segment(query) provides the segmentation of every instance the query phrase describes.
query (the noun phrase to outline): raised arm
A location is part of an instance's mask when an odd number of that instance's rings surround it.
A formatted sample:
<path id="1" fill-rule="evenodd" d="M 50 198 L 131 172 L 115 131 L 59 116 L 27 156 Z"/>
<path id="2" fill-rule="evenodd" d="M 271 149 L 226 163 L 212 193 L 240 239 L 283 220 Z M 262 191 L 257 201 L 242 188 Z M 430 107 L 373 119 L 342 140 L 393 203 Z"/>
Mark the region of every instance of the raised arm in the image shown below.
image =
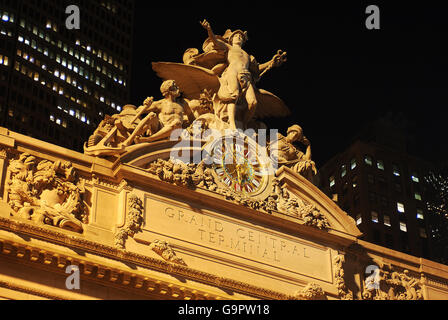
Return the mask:
<path id="1" fill-rule="evenodd" d="M 208 35 L 213 42 L 216 46 L 219 46 L 221 44 L 218 41 L 218 40 L 213 32 L 209 22 L 208 21 L 204 19 L 204 21 L 200 22 L 200 23 L 204 29 L 206 29 L 208 33 Z"/>

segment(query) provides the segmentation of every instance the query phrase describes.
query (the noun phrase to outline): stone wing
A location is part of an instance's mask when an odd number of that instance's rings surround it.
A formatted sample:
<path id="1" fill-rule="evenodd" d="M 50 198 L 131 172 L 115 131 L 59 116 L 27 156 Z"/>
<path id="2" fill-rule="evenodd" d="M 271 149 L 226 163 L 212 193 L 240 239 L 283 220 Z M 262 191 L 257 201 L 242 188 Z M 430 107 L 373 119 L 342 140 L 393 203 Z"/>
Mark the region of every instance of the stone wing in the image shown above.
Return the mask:
<path id="1" fill-rule="evenodd" d="M 254 117 L 259 119 L 268 118 L 278 118 L 290 116 L 291 112 L 289 108 L 288 108 L 282 100 L 273 94 L 267 91 L 259 88 L 256 92 L 256 97 L 258 102 L 256 110 Z"/>
<path id="2" fill-rule="evenodd" d="M 210 91 L 212 95 L 219 90 L 220 85 L 218 76 L 208 69 L 197 66 L 187 65 L 179 63 L 163 62 L 152 62 L 152 67 L 158 76 L 164 80 L 175 80 L 185 98 L 190 99 L 198 99 L 205 88 Z"/>

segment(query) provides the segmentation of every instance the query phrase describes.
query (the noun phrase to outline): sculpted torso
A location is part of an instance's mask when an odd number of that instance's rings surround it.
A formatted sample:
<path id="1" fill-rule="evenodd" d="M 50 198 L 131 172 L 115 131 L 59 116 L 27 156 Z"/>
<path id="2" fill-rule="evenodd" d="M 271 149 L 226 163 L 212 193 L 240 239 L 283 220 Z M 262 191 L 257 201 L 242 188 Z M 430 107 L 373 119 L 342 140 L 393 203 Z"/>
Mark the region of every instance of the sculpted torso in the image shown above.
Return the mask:
<path id="1" fill-rule="evenodd" d="M 228 46 L 229 48 L 227 57 L 228 59 L 229 64 L 228 69 L 230 69 L 235 72 L 247 71 L 249 69 L 250 57 L 243 49 L 235 46 Z"/>
<path id="2" fill-rule="evenodd" d="M 181 126 L 184 114 L 182 105 L 174 101 L 163 100 L 159 101 L 155 107 L 160 110 L 159 115 L 159 120 L 163 126 L 172 125 Z"/>

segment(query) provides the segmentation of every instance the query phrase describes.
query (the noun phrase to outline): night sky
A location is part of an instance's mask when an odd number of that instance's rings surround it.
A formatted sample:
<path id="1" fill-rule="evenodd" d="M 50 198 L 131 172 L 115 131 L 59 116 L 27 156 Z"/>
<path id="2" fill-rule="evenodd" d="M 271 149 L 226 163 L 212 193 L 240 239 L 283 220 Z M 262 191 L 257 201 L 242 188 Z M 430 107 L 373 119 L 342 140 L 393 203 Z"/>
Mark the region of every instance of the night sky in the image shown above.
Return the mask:
<path id="1" fill-rule="evenodd" d="M 394 5 L 359 1 L 346 1 L 342 4 L 313 1 L 313 5 L 304 5 L 300 2 L 265 1 L 241 5 L 243 1 L 220 7 L 218 1 L 200 5 L 198 1 L 180 5 L 171 2 L 165 6 L 147 1 L 137 0 L 136 27 L 135 33 L 132 90 L 132 104 L 139 105 L 149 95 L 161 99 L 159 88 L 161 81 L 151 69 L 151 61 L 182 62 L 182 55 L 187 48 L 201 48 L 207 34 L 199 23 L 205 18 L 210 22 L 215 34 L 222 35 L 226 29 L 241 29 L 248 31 L 249 39 L 244 49 L 261 63 L 269 61 L 279 48 L 288 52 L 288 60 L 282 67 L 271 70 L 256 86 L 269 91 L 283 99 L 293 113 L 292 117 L 267 121 L 268 127 L 277 128 L 284 134 L 288 126 L 297 123 L 302 126 L 312 145 L 314 158 L 319 166 L 347 146 L 353 136 L 370 121 L 389 112 L 401 112 L 407 123 L 407 134 L 416 140 L 413 152 L 428 160 L 448 160 L 448 153 L 445 146 L 448 97 L 448 18 L 448 8 L 437 4 L 411 4 L 394 0 Z M 366 7 L 370 4 L 378 4 L 381 14 L 381 30 L 369 30 L 365 27 Z"/>

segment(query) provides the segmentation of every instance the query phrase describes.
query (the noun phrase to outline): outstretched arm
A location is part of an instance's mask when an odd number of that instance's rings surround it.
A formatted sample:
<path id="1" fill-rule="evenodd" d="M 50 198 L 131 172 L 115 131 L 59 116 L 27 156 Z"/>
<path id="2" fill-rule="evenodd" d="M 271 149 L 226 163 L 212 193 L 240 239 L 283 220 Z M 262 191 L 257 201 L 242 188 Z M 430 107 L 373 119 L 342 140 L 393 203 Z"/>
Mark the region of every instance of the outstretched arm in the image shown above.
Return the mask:
<path id="1" fill-rule="evenodd" d="M 208 33 L 208 35 L 215 45 L 218 46 L 220 45 L 218 41 L 218 40 L 213 32 L 209 22 L 208 21 L 204 19 L 204 21 L 200 22 L 200 23 L 204 29 L 206 29 Z"/>
<path id="2" fill-rule="evenodd" d="M 281 65 L 285 62 L 287 61 L 287 53 L 281 50 L 278 50 L 277 54 L 269 61 L 263 64 L 260 64 L 259 67 L 260 73 L 260 77 L 266 73 L 268 71 L 274 67 L 277 67 Z"/>

